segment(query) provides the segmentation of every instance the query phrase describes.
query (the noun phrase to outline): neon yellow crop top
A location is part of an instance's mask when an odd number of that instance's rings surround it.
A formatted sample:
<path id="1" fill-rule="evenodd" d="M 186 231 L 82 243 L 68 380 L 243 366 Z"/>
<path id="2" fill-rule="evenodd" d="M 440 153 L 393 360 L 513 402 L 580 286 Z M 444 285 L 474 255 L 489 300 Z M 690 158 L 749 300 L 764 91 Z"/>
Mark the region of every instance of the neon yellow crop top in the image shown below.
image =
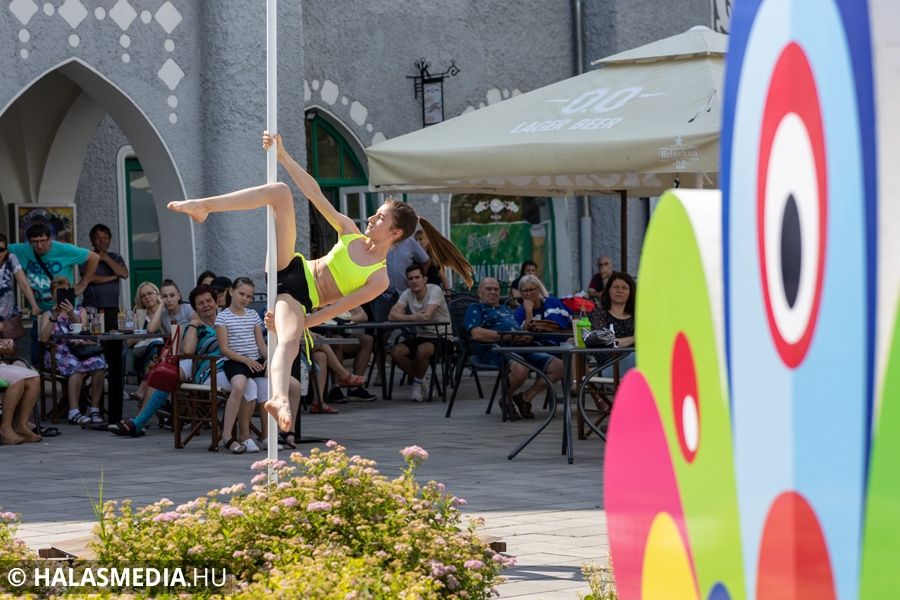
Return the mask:
<path id="1" fill-rule="evenodd" d="M 378 270 L 386 267 L 386 262 L 382 261 L 369 266 L 362 266 L 355 263 L 349 255 L 349 244 L 354 240 L 366 237 L 362 234 L 347 234 L 341 236 L 336 244 L 323 259 L 325 265 L 331 273 L 341 294 L 345 296 L 363 287 L 369 277 Z"/>

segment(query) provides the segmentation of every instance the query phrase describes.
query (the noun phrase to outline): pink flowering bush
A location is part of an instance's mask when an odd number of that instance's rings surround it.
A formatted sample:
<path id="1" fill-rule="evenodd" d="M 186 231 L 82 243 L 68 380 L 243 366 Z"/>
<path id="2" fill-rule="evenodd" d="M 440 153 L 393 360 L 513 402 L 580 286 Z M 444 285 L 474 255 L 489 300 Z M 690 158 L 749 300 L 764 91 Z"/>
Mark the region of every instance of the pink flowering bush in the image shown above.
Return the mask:
<path id="1" fill-rule="evenodd" d="M 460 598 L 475 599 L 491 598 L 501 570 L 514 561 L 490 550 L 475 535 L 476 521 L 465 527 L 458 508 L 465 502 L 444 492 L 444 485 L 432 481 L 420 486 L 414 478 L 415 469 L 429 454 L 416 446 L 401 451 L 408 466 L 393 480 L 378 473 L 374 461 L 346 454 L 344 448 L 331 441 L 326 452 L 314 448 L 308 456 L 294 452 L 290 460 L 273 463 L 281 483 L 270 485 L 258 476 L 248 491 L 241 483 L 209 492 L 206 496 L 178 506 L 166 499 L 137 510 L 129 501 L 103 503 L 92 549 L 101 563 L 112 564 L 154 561 L 223 567 L 235 578 L 230 596 L 246 598 L 301 597 L 328 599 Z M 269 466 L 265 459 L 252 465 L 263 473 Z"/>
<path id="2" fill-rule="evenodd" d="M 24 542 L 15 537 L 16 528 L 18 521 L 18 517 L 15 513 L 0 511 L 0 562 L 7 561 L 17 561 L 33 559 L 37 556 L 26 546 Z"/>

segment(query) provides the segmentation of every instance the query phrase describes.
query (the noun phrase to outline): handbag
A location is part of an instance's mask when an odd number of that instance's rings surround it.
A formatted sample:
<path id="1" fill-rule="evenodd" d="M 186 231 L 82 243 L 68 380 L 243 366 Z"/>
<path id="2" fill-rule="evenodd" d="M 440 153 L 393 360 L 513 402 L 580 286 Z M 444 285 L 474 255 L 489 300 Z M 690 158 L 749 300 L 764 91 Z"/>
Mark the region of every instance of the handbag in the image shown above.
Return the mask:
<path id="1" fill-rule="evenodd" d="M 609 348 L 614 348 L 616 343 L 615 333 L 608 329 L 604 328 L 599 330 L 589 331 L 584 332 L 583 336 L 586 347 L 595 348 L 600 348 L 604 347 Z"/>
<path id="2" fill-rule="evenodd" d="M 148 386 L 164 392 L 171 393 L 176 389 L 180 381 L 180 371 L 176 357 L 179 334 L 179 326 L 173 327 L 170 335 L 159 354 L 159 359 L 156 365 L 152 368 L 147 377 L 147 382 Z"/>
<path id="3" fill-rule="evenodd" d="M 16 314 L 0 322 L 0 338 L 13 340 L 23 336 L 27 333 L 22 324 L 21 316 Z M 10 277 L 12 284 L 12 292 L 17 299 L 17 288 L 15 276 L 12 272 L 12 267 L 8 255 L 1 268 L 10 270 Z M 17 310 L 14 306 L 14 311 L 17 312 Z"/>
<path id="4" fill-rule="evenodd" d="M 104 350 L 100 344 L 91 342 L 92 343 L 74 344 L 69 344 L 69 350 L 74 356 L 80 360 L 86 360 L 95 356 L 103 355 Z"/>
<path id="5" fill-rule="evenodd" d="M 16 315 L 0 322 L 0 338 L 9 339 L 13 340 L 23 336 L 26 334 L 20 315 Z"/>

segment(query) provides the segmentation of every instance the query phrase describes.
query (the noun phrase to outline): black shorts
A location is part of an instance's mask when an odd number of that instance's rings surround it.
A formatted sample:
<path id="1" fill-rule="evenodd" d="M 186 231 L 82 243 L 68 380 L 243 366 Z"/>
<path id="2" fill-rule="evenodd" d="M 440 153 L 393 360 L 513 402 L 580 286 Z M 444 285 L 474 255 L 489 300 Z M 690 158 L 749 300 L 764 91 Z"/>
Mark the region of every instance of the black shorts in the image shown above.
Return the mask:
<path id="1" fill-rule="evenodd" d="M 223 370 L 229 381 L 236 375 L 243 375 L 249 379 L 260 377 L 266 377 L 266 371 L 264 370 L 255 373 L 251 371 L 250 367 L 243 363 L 231 360 L 226 360 L 223 365 Z M 256 361 L 265 366 L 266 358 L 257 358 Z"/>
<path id="2" fill-rule="evenodd" d="M 397 345 L 401 344 L 409 348 L 409 353 L 410 357 L 415 358 L 417 355 L 417 350 L 420 345 L 427 343 L 434 345 L 436 341 L 434 338 L 429 338 L 412 336 L 408 336 L 400 341 Z"/>
<path id="3" fill-rule="evenodd" d="M 315 307 L 310 297 L 309 287 L 306 276 L 306 268 L 304 264 L 304 259 L 296 254 L 289 264 L 289 265 L 277 272 L 277 294 L 288 294 L 302 304 L 308 313 Z"/>

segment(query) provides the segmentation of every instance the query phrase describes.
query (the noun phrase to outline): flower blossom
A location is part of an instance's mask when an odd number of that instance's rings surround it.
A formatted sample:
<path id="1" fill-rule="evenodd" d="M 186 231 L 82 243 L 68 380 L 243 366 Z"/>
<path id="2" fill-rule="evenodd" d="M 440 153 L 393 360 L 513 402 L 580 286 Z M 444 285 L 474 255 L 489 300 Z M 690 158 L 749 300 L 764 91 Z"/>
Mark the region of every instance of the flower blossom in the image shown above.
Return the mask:
<path id="1" fill-rule="evenodd" d="M 241 517 L 245 516 L 244 512 L 239 508 L 234 506 L 226 505 L 221 508 L 220 513 L 221 516 L 227 518 Z"/>
<path id="2" fill-rule="evenodd" d="M 429 456 L 428 452 L 416 445 L 414 445 L 405 448 L 399 452 L 406 459 L 420 462 L 426 460 Z"/>
<path id="3" fill-rule="evenodd" d="M 0 512 L 0 522 L 4 522 L 7 523 L 12 522 L 16 520 L 16 514 L 12 512 Z"/>
<path id="4" fill-rule="evenodd" d="M 329 448 L 332 449 L 336 448 L 339 444 L 334 440 L 328 440 L 325 445 Z"/>
<path id="5" fill-rule="evenodd" d="M 157 514 L 152 520 L 155 522 L 169 522 L 174 521 L 181 517 L 180 513 L 173 511 Z"/>
<path id="6" fill-rule="evenodd" d="M 245 484 L 241 483 L 236 483 L 235 485 L 223 487 L 218 490 L 218 494 L 233 494 L 241 492 L 246 488 Z"/>
<path id="7" fill-rule="evenodd" d="M 472 559 L 464 562 L 464 567 L 468 569 L 479 569 L 484 568 L 485 564 L 481 561 L 476 559 Z"/>
<path id="8" fill-rule="evenodd" d="M 289 497 L 282 499 L 280 502 L 283 506 L 290 507 L 296 506 L 298 504 L 298 500 L 294 497 Z"/>
<path id="9" fill-rule="evenodd" d="M 307 511 L 311 512 L 330 511 L 332 508 L 332 504 L 328 502 L 318 501 L 312 501 L 307 506 Z"/>

